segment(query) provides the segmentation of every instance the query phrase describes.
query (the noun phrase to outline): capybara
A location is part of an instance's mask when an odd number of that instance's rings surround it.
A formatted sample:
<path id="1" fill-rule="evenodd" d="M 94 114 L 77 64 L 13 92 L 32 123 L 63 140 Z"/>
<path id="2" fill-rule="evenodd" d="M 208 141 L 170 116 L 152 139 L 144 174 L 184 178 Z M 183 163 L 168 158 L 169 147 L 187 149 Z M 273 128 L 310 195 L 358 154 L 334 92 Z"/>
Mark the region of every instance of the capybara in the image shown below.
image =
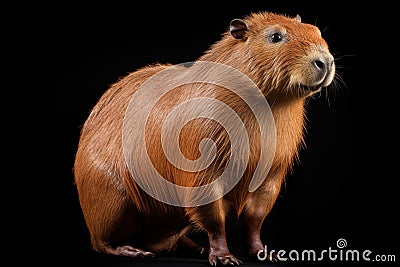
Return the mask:
<path id="1" fill-rule="evenodd" d="M 298 158 L 299 152 L 304 142 L 305 122 L 305 102 L 307 98 L 332 84 L 335 77 L 335 60 L 320 32 L 316 26 L 302 22 L 300 16 L 291 16 L 269 12 L 258 12 L 233 20 L 221 38 L 191 64 L 176 65 L 160 64 L 145 66 L 128 74 L 112 84 L 95 105 L 82 128 L 73 170 L 81 207 L 90 235 L 93 250 L 102 253 L 132 257 L 152 256 L 184 247 L 206 254 L 211 265 L 238 265 L 243 263 L 231 253 L 226 240 L 226 217 L 229 212 L 235 212 L 245 228 L 244 239 L 250 255 L 254 256 L 265 247 L 259 234 L 264 220 L 271 210 L 279 194 L 282 183 Z M 261 98 L 254 92 L 253 103 L 268 103 L 272 120 L 259 121 L 251 106 L 240 96 L 241 92 L 252 97 L 253 91 L 240 84 L 238 93 L 223 87 L 224 82 L 234 85 L 242 83 L 227 71 L 218 74 L 204 66 L 195 69 L 200 62 L 222 65 L 242 73 L 258 88 Z M 203 156 L 211 161 L 195 170 L 175 165 L 174 155 L 167 157 L 165 152 L 169 144 L 178 142 L 178 152 L 192 163 Z M 206 187 L 207 192 L 184 195 L 178 190 L 174 193 L 157 182 L 157 175 L 182 189 Z M 246 134 L 240 141 L 243 146 L 232 143 L 231 138 L 240 127 L 235 122 L 227 128 L 213 116 L 225 116 L 225 122 L 230 124 L 230 118 L 241 121 Z M 192 230 L 206 232 L 210 246 L 203 248 L 188 237 Z M 202 77 L 217 77 L 217 82 L 196 81 L 174 85 L 178 77 L 197 76 Z M 240 177 L 231 177 L 235 181 L 229 189 L 224 187 L 229 181 L 214 183 L 230 167 L 232 176 L 241 167 Z M 169 203 L 146 192 L 146 185 L 160 194 L 182 202 Z M 184 103 L 193 100 L 212 99 L 216 101 L 204 105 L 193 102 L 192 108 L 185 108 Z M 252 184 L 253 175 L 259 167 L 264 176 L 257 185 Z M 204 201 L 197 205 L 192 200 L 196 198 L 202 199 L 207 193 L 212 201 Z M 172 67 L 172 72 L 158 80 L 152 78 Z M 171 87 L 153 103 L 155 95 L 165 87 Z M 178 127 L 180 132 L 175 136 L 162 134 Z M 141 87 L 140 101 L 130 104 Z M 263 127 L 272 127 L 269 136 L 263 136 Z M 274 145 L 267 148 L 263 139 L 272 140 Z M 144 163 L 146 156 L 152 164 L 153 170 Z M 221 102 L 230 107 L 222 112 L 220 106 Z M 149 110 L 148 116 L 140 116 L 141 110 Z M 227 111 L 235 113 L 238 117 L 225 115 Z M 193 115 L 193 120 L 186 120 L 186 114 Z M 172 116 L 168 116 L 179 106 L 179 110 Z M 243 151 L 249 151 L 248 156 L 244 156 Z"/>

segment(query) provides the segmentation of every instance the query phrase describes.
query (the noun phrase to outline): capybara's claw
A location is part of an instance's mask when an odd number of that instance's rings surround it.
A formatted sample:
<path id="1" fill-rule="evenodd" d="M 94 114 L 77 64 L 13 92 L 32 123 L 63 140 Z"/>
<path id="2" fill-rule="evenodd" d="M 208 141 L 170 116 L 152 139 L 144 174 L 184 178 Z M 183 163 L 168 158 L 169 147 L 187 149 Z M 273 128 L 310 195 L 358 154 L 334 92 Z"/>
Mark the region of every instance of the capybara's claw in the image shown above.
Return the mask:
<path id="1" fill-rule="evenodd" d="M 238 259 L 234 256 L 230 254 L 224 255 L 210 254 L 209 257 L 209 261 L 210 265 L 215 266 L 219 265 L 217 264 L 224 265 L 224 266 L 227 265 L 237 266 L 243 264 L 243 262 Z"/>

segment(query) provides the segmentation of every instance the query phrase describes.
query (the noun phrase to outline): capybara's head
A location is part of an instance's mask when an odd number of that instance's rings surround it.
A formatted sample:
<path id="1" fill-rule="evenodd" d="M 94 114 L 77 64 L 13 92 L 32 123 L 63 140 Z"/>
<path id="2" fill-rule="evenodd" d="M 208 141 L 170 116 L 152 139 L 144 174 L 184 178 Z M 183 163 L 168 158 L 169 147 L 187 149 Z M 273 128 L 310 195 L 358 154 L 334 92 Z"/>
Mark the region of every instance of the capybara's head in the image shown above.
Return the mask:
<path id="1" fill-rule="evenodd" d="M 287 96 L 292 95 L 301 97 L 308 96 L 331 84 L 335 75 L 335 63 L 334 58 L 329 51 L 327 43 L 323 38 L 320 31 L 316 26 L 301 22 L 300 16 L 292 17 L 267 12 L 263 13 L 255 13 L 248 16 L 243 19 L 235 19 L 231 21 L 229 34 L 232 36 L 226 36 L 236 43 L 232 44 L 235 48 L 239 49 L 245 58 L 243 64 L 248 64 L 249 74 L 266 92 L 275 92 L 284 90 L 283 95 Z"/>

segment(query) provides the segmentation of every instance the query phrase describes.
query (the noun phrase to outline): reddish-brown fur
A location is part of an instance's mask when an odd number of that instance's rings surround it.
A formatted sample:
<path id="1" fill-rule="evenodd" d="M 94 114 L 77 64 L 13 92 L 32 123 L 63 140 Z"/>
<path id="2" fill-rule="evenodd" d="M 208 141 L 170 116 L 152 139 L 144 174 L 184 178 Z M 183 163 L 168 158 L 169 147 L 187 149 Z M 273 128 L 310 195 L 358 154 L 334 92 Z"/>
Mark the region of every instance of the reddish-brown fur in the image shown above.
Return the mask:
<path id="1" fill-rule="evenodd" d="M 170 65 L 158 65 L 148 66 L 131 73 L 114 84 L 104 94 L 93 109 L 82 130 L 74 167 L 75 179 L 81 206 L 90 233 L 93 250 L 110 254 L 129 256 L 146 256 L 159 251 L 170 250 L 178 244 L 195 246 L 184 234 L 193 227 L 203 230 L 208 234 L 210 243 L 209 252 L 209 264 L 236 264 L 240 263 L 229 251 L 226 241 L 225 217 L 229 209 L 233 209 L 242 217 L 247 230 L 247 245 L 252 256 L 265 247 L 260 238 L 260 230 L 263 222 L 273 206 L 285 177 L 298 155 L 298 151 L 303 141 L 304 122 L 305 118 L 304 100 L 318 89 L 328 86 L 332 81 L 334 74 L 334 63 L 327 46 L 316 27 L 302 23 L 298 19 L 270 13 L 252 14 L 244 19 L 248 27 L 235 38 L 229 30 L 198 60 L 222 63 L 240 70 L 256 83 L 267 99 L 274 117 L 276 130 L 276 151 L 268 176 L 255 192 L 249 194 L 248 187 L 260 154 L 260 134 L 256 119 L 243 101 L 228 91 L 215 85 L 195 84 L 182 86 L 164 96 L 153 111 L 146 125 L 146 136 L 148 153 L 155 167 L 165 179 L 184 186 L 202 185 L 217 178 L 224 169 L 230 153 L 230 143 L 221 125 L 207 119 L 195 119 L 182 129 L 180 143 L 183 155 L 192 160 L 199 157 L 198 144 L 205 136 L 215 140 L 218 150 L 216 164 L 199 173 L 191 173 L 180 170 L 168 162 L 162 150 L 160 136 L 162 123 L 173 107 L 185 100 L 198 96 L 212 97 L 228 103 L 240 117 L 248 130 L 251 153 L 245 174 L 235 188 L 222 198 L 204 206 L 183 208 L 168 205 L 154 199 L 141 190 L 132 178 L 125 161 L 122 150 L 122 130 L 125 111 L 132 96 L 142 83 Z M 285 34 L 285 41 L 272 44 L 268 38 L 276 31 Z M 319 75 L 321 63 L 329 65 L 323 79 Z"/>

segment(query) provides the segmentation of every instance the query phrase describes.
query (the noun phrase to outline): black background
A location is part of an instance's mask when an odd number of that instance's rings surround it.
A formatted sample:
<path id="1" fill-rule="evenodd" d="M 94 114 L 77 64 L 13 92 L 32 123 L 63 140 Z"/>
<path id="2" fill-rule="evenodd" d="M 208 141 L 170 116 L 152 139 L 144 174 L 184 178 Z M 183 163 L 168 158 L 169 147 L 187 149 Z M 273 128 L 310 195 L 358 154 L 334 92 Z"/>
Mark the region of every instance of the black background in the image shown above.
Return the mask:
<path id="1" fill-rule="evenodd" d="M 399 179 L 390 171 L 396 168 L 394 142 L 387 145 L 382 142 L 392 138 L 393 128 L 384 123 L 381 115 L 375 111 L 378 104 L 380 111 L 391 113 L 393 106 L 382 104 L 382 93 L 388 98 L 385 86 L 376 73 L 388 69 L 388 64 L 378 64 L 386 52 L 376 45 L 391 39 L 390 34 L 379 25 L 387 23 L 378 17 L 381 11 L 377 6 L 349 6 L 349 1 L 291 1 L 193 2 L 187 1 L 179 4 L 168 1 L 160 4 L 148 2 L 132 2 L 128 4 L 107 3 L 88 5 L 60 2 L 56 4 L 24 6 L 24 12 L 15 12 L 14 23 L 21 20 L 23 24 L 10 30 L 12 42 L 4 54 L 11 57 L 14 65 L 8 65 L 16 76 L 14 84 L 25 78 L 29 85 L 24 85 L 24 93 L 16 92 L 17 101 L 31 104 L 33 108 L 24 114 L 31 126 L 29 143 L 34 145 L 30 151 L 32 164 L 28 170 L 30 177 L 26 185 L 28 200 L 13 209 L 10 224 L 24 225 L 15 232 L 14 247 L 27 246 L 23 251 L 30 252 L 39 263 L 63 262 L 112 265 L 158 264 L 206 266 L 206 260 L 182 259 L 164 257 L 142 261 L 98 255 L 91 251 L 88 232 L 83 219 L 73 181 L 72 168 L 81 126 L 98 99 L 107 88 L 121 77 L 138 68 L 153 63 L 179 63 L 196 60 L 226 30 L 231 20 L 258 11 L 270 11 L 292 15 L 300 14 L 303 21 L 319 26 L 336 59 L 337 71 L 343 81 L 330 91 L 321 93 L 309 101 L 306 141 L 307 146 L 300 154 L 301 163 L 296 165 L 263 228 L 263 237 L 268 247 L 279 249 L 311 249 L 318 250 L 336 248 L 336 239 L 345 238 L 349 249 L 368 249 L 377 254 L 395 254 L 400 261 L 396 218 L 398 207 L 394 199 L 397 195 L 393 180 Z M 240 237 L 241 232 L 228 225 L 228 236 L 232 250 L 245 259 Z M 394 152 L 391 156 L 380 148 Z M 383 6 L 386 13 L 391 7 Z M 21 172 L 29 167 L 19 167 Z"/>

